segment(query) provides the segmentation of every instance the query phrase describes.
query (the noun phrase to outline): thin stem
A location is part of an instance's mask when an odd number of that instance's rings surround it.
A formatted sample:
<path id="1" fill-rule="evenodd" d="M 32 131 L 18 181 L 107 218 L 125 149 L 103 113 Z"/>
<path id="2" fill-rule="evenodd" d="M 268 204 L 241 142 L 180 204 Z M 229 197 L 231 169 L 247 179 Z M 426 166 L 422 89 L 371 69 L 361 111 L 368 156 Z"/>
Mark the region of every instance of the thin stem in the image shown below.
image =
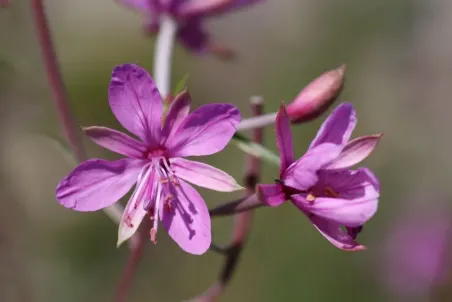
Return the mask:
<path id="1" fill-rule="evenodd" d="M 275 112 L 276 113 L 271 113 L 259 116 L 252 117 L 247 119 L 243 120 L 238 124 L 237 129 L 239 131 L 249 130 L 257 128 L 266 127 L 264 126 L 270 125 L 274 123 L 276 119 L 277 113 Z"/>
<path id="2" fill-rule="evenodd" d="M 119 283 L 114 301 L 117 302 L 125 302 L 131 286 L 134 277 L 139 264 L 140 263 L 144 253 L 146 240 L 148 235 L 148 231 L 149 227 L 147 222 L 144 222 L 140 229 L 138 236 L 131 237 L 134 240 L 130 247 L 129 257 L 126 264 L 124 269 Z"/>
<path id="3" fill-rule="evenodd" d="M 219 276 L 218 281 L 209 288 L 203 295 L 192 300 L 194 301 L 213 302 L 223 293 L 230 281 L 238 265 L 240 257 L 244 247 L 249 232 L 251 227 L 252 211 L 245 211 L 236 215 L 230 245 L 225 248 L 217 248 L 225 257 L 225 261 Z M 247 155 L 247 162 L 244 180 L 246 188 L 245 198 L 243 200 L 249 199 L 253 196 L 256 196 L 255 192 L 255 186 L 259 179 L 261 167 L 261 160 L 251 155 Z M 254 116 L 259 116 L 263 110 L 263 102 L 261 98 L 253 97 L 250 102 L 251 104 L 251 109 Z M 257 128 L 252 131 L 252 140 L 257 143 L 261 144 L 263 139 L 263 128 Z"/>
<path id="4" fill-rule="evenodd" d="M 154 74 L 153 74 L 156 84 L 163 99 L 169 96 L 171 91 L 171 70 L 172 56 L 175 37 L 177 26 L 176 22 L 172 20 L 170 16 L 164 15 L 161 20 L 159 32 L 156 41 L 155 53 L 154 58 Z"/>
<path id="5" fill-rule="evenodd" d="M 69 105 L 66 89 L 63 82 L 52 39 L 42 0 L 31 0 L 31 8 L 36 34 L 41 51 L 47 78 L 52 92 L 54 105 L 56 106 L 57 111 L 60 122 L 63 127 L 64 133 L 75 155 L 78 163 L 88 159 L 80 136 L 79 129 L 76 125 Z M 123 209 L 120 204 L 115 204 L 103 210 L 115 223 L 119 224 Z"/>
<path id="6" fill-rule="evenodd" d="M 176 29 L 176 23 L 168 16 L 164 16 L 161 21 L 160 28 L 157 38 L 154 56 L 154 78 L 161 95 L 164 99 L 170 95 L 171 79 L 171 71 L 172 53 Z M 132 281 L 142 257 L 147 236 L 149 236 L 149 221 L 145 221 L 141 225 L 138 236 L 131 237 L 135 240 L 130 241 L 130 254 L 121 278 L 114 301 L 117 302 L 124 302 L 129 292 Z"/>
<path id="7" fill-rule="evenodd" d="M 243 198 L 230 202 L 221 205 L 210 210 L 209 209 L 209 213 L 212 218 L 215 217 L 228 216 L 255 209 L 266 205 L 258 198 L 257 194 L 251 194 L 253 195 L 243 197 Z"/>

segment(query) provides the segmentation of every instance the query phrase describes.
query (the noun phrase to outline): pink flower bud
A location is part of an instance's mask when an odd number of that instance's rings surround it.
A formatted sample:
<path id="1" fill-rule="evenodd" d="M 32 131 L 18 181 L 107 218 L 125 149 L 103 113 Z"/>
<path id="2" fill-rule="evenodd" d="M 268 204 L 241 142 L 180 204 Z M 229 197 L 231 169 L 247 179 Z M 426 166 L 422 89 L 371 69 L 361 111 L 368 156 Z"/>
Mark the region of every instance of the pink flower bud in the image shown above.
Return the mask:
<path id="1" fill-rule="evenodd" d="M 321 75 L 309 83 L 298 95 L 293 102 L 286 107 L 287 113 L 291 119 L 291 123 L 300 123 L 309 121 L 317 117 L 327 110 L 330 105 L 335 101 L 343 86 L 344 82 L 345 65 L 341 65 L 339 68 L 326 72 Z"/>

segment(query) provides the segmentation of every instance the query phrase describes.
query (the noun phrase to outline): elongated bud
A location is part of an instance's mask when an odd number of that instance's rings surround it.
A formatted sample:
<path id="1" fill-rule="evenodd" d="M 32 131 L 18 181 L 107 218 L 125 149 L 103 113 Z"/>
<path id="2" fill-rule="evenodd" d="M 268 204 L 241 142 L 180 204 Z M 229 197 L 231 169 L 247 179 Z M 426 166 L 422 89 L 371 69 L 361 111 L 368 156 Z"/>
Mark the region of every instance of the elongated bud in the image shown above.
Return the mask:
<path id="1" fill-rule="evenodd" d="M 309 121 L 317 117 L 327 110 L 330 105 L 336 100 L 344 84 L 344 79 L 345 65 L 341 65 L 339 68 L 326 72 L 321 75 L 309 83 L 298 95 L 293 102 L 286 107 L 287 112 L 291 119 L 292 123 L 301 123 Z"/>

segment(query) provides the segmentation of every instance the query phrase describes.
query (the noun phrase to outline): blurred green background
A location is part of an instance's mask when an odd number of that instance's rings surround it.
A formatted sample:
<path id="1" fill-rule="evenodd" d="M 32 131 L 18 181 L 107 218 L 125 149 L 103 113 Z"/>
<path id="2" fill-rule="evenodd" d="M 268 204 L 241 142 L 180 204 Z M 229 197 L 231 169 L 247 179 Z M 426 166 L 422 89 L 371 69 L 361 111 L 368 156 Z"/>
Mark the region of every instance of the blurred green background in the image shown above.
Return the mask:
<path id="1" fill-rule="evenodd" d="M 263 95 L 267 112 L 274 112 L 282 100 L 290 102 L 309 81 L 325 71 L 346 63 L 346 86 L 340 98 L 355 104 L 359 121 L 354 136 L 385 132 L 378 148 L 365 163 L 380 179 L 382 187 L 379 212 L 366 226 L 359 240 L 370 249 L 360 253 L 347 253 L 336 249 L 325 240 L 290 203 L 275 209 L 263 209 L 256 212 L 253 229 L 239 268 L 222 301 L 428 301 L 452 301 L 451 293 L 404 298 L 387 287 L 384 248 L 394 222 L 404 217 L 407 210 L 422 205 L 431 207 L 451 201 L 452 145 L 449 123 L 452 107 L 449 97 L 452 80 L 452 2 L 441 0 L 424 1 L 396 0 L 368 1 L 344 0 L 268 0 L 263 4 L 207 21 L 206 25 L 216 40 L 229 46 L 237 52 L 238 60 L 231 62 L 221 61 L 212 56 L 193 56 L 178 45 L 175 50 L 172 80 L 175 85 L 185 74 L 189 74 L 188 86 L 195 106 L 210 102 L 233 102 L 247 115 L 249 96 Z M 12 7 L 0 11 L 0 301 L 76 302 L 111 301 L 127 256 L 127 247 L 115 248 L 117 228 L 102 212 L 80 213 L 63 208 L 55 201 L 55 185 L 74 167 L 44 134 L 62 136 L 51 98 L 33 28 L 28 1 L 13 1 Z M 107 91 L 111 71 L 116 64 L 137 63 L 152 71 L 154 39 L 143 36 L 141 16 L 118 5 L 112 0 L 47 0 L 46 5 L 64 78 L 78 124 L 120 127 L 108 106 Z M 129 301 L 181 301 L 201 293 L 215 280 L 223 259 L 212 251 L 200 257 L 185 254 L 161 231 L 158 246 L 147 245 L 144 259 L 134 281 Z M 243 173 L 244 155 L 230 145 L 223 153 L 202 159 L 228 172 L 240 180 Z M 326 115 L 309 124 L 293 127 L 297 156 L 303 153 Z M 232 219 L 214 219 L 213 224 L 214 242 L 228 241 Z M 210 207 L 226 200 L 232 195 L 200 190 Z M 105 151 L 85 140 L 91 157 L 115 158 L 114 154 Z M 267 164 L 264 168 L 263 182 L 271 182 L 279 170 Z M 268 126 L 264 144 L 276 152 L 274 131 Z"/>

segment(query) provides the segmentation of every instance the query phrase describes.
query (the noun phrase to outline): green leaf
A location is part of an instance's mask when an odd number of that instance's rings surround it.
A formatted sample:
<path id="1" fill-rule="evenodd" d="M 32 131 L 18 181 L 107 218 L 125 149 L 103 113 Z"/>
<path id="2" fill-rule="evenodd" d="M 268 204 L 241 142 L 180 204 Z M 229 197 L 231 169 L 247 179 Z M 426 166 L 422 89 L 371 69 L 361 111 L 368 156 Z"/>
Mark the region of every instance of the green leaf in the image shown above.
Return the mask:
<path id="1" fill-rule="evenodd" d="M 279 167 L 280 165 L 280 159 L 278 155 L 259 144 L 255 143 L 245 136 L 239 133 L 235 133 L 232 139 L 232 143 L 240 149 L 245 152 L 252 155 L 257 157 L 267 162 Z"/>
<path id="2" fill-rule="evenodd" d="M 183 78 L 177 83 L 173 91 L 173 95 L 174 97 L 176 96 L 185 89 L 186 85 L 189 76 L 188 72 L 187 74 L 185 74 Z"/>

